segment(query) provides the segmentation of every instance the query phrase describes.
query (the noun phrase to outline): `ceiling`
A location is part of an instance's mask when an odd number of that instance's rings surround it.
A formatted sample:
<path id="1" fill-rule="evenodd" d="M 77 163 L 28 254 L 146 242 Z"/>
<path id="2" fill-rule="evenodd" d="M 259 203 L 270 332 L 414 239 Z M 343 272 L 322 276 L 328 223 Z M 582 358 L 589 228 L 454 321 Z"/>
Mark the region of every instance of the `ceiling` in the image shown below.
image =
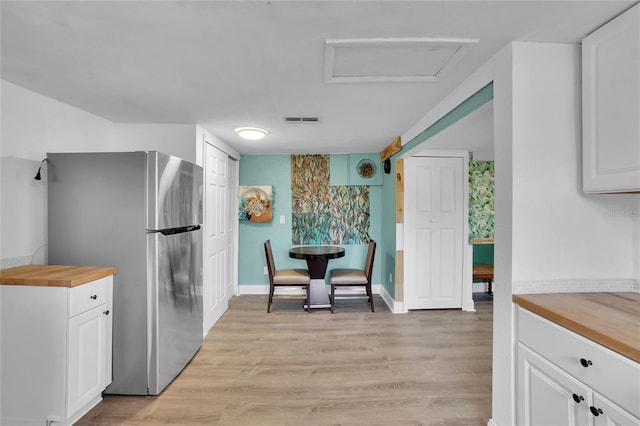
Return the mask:
<path id="1" fill-rule="evenodd" d="M 512 40 L 544 42 L 578 43 L 585 35 L 633 5 L 636 1 L 271 1 L 4 1 L 0 2 L 2 79 L 116 122 L 143 123 L 198 123 L 241 153 L 310 153 L 379 152 L 410 127 L 472 72 Z M 243 141 L 232 130 L 245 125 L 267 128 L 269 135 L 261 141 Z M 319 117 L 318 123 L 284 123 L 284 116 Z"/>

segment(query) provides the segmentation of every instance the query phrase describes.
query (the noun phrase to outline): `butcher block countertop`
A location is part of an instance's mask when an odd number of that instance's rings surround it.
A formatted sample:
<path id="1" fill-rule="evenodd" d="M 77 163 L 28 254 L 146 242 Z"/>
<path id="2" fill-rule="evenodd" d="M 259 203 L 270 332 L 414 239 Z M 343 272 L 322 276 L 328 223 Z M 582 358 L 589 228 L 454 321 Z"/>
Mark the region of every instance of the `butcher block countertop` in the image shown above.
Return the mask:
<path id="1" fill-rule="evenodd" d="M 93 281 L 117 273 L 117 268 L 113 267 L 76 266 L 54 265 L 27 265 L 18 267 L 0 270 L 0 284 L 7 285 L 43 286 L 66 287 L 73 287 Z"/>
<path id="2" fill-rule="evenodd" d="M 640 293 L 617 293 L 593 292 L 591 293 L 555 293 L 514 295 L 512 299 L 514 303 L 553 322 L 565 327 L 614 351 L 640 362 Z"/>

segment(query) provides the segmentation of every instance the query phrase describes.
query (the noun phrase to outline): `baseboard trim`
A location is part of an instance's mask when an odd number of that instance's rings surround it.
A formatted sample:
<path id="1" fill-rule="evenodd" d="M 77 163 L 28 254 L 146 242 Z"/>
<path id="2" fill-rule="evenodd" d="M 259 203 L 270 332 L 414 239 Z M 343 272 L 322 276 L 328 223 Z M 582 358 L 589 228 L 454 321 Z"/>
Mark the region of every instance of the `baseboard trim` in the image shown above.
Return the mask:
<path id="1" fill-rule="evenodd" d="M 269 291 L 269 285 L 238 285 L 238 295 L 268 295 Z M 300 294 L 304 294 L 303 290 L 293 289 L 280 288 L 277 290 L 292 290 L 299 291 Z"/>

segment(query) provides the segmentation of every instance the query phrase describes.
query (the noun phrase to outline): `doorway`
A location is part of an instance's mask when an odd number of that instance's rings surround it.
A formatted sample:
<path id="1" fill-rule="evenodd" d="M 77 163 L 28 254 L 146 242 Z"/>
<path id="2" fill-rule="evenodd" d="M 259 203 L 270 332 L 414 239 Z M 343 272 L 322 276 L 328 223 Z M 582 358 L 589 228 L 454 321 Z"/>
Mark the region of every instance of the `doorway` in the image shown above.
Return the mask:
<path id="1" fill-rule="evenodd" d="M 445 156 L 457 152 L 467 153 L 474 163 L 478 160 L 484 163 L 494 161 L 493 100 L 490 99 L 470 113 L 425 140 L 413 149 L 412 156 L 425 155 L 432 155 Z M 481 283 L 473 284 L 472 276 L 473 260 L 473 252 L 471 228 L 472 219 L 465 218 L 466 227 L 464 241 L 463 267 L 462 310 L 474 311 L 474 298 L 486 292 L 486 287 Z M 404 247 L 404 310 L 413 309 L 411 282 L 413 278 L 408 274 L 420 266 L 416 264 L 417 258 L 416 253 L 412 253 L 415 249 L 409 244 L 409 240 L 412 236 L 412 232 L 408 230 L 408 223 L 411 219 L 405 216 Z M 412 158 L 407 156 L 404 160 L 405 206 L 405 214 L 408 215 L 409 209 L 406 203 L 410 202 L 406 185 L 410 184 L 411 178 L 407 172 L 407 162 Z M 468 182 L 468 173 L 471 163 L 465 163 L 467 167 L 464 180 Z M 493 237 L 493 215 L 490 228 L 491 237 Z M 469 201 L 468 191 L 464 199 Z M 467 184 L 466 189 L 470 190 Z"/>

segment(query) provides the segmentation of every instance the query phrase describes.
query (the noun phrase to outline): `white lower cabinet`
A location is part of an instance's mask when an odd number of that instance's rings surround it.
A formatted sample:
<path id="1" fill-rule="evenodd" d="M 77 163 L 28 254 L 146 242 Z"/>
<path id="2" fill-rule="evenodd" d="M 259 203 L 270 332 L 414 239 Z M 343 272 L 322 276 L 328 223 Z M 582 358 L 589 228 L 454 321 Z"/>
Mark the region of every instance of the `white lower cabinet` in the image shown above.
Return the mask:
<path id="1" fill-rule="evenodd" d="M 71 288 L 6 285 L 0 287 L 2 340 L 1 356 L 2 386 L 0 414 L 0 425 L 72 425 L 102 399 L 102 392 L 111 381 L 111 364 L 112 283 L 113 277 L 109 276 Z"/>
<path id="2" fill-rule="evenodd" d="M 67 413 L 75 413 L 101 393 L 105 387 L 106 332 L 107 317 L 104 313 L 106 309 L 106 304 L 69 319 L 68 351 L 67 406 Z"/>
<path id="3" fill-rule="evenodd" d="M 519 408 L 518 413 L 518 425 L 558 425 L 575 426 L 588 424 L 588 417 L 586 407 L 589 403 L 588 399 L 589 389 L 585 386 L 522 344 L 518 344 L 518 361 L 519 369 L 518 380 L 519 384 L 518 391 Z"/>
<path id="4" fill-rule="evenodd" d="M 517 408 L 517 424 L 521 426 L 559 426 L 586 425 L 591 426 L 640 425 L 640 365 L 631 360 L 524 309 L 518 307 L 517 380 L 516 404 Z"/>

